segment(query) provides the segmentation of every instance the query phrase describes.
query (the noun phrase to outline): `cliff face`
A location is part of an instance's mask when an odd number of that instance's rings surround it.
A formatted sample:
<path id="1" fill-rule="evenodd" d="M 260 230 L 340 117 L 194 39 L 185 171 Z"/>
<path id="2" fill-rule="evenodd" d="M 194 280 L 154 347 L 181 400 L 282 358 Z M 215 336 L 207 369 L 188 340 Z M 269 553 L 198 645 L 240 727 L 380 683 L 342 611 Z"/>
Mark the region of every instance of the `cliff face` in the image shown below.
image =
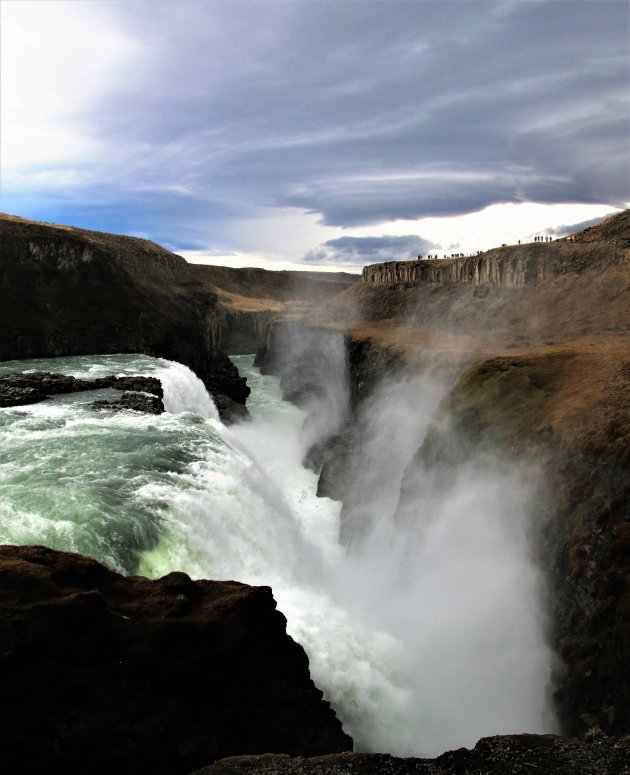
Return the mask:
<path id="1" fill-rule="evenodd" d="M 543 283 L 552 278 L 569 274 L 579 274 L 586 268 L 603 263 L 607 266 L 613 266 L 627 261 L 623 247 L 611 242 L 603 259 L 600 241 L 593 244 L 535 243 L 494 249 L 477 256 L 454 259 L 395 261 L 367 266 L 363 269 L 362 279 L 365 284 L 380 285 L 399 283 L 424 283 L 443 284 L 452 283 L 476 285 L 495 285 L 512 288 Z"/>
<path id="2" fill-rule="evenodd" d="M 3 216 L 0 222 L 0 300 L 0 360 L 98 353 L 139 352 L 182 362 L 190 367 L 213 392 L 225 394 L 242 403 L 249 391 L 219 347 L 219 326 L 215 296 L 206 292 L 190 273 L 185 260 L 145 240 L 34 223 Z"/>
<path id="3" fill-rule="evenodd" d="M 476 285 L 491 285 L 513 288 L 543 283 L 555 277 L 580 274 L 586 269 L 597 267 L 602 270 L 621 264 L 628 265 L 629 261 L 627 250 L 630 246 L 630 211 L 624 211 L 594 226 L 572 235 L 569 242 L 566 238 L 549 243 L 532 243 L 502 247 L 487 251 L 480 255 L 461 258 L 428 260 L 394 261 L 367 266 L 363 269 L 362 282 L 373 285 L 430 283 L 437 284 L 454 283 Z"/>
<path id="4" fill-rule="evenodd" d="M 3 707 L 10 709 L 0 729 L 0 765 L 4 772 L 35 773 L 47 769 L 67 773 L 144 773 L 177 775 L 231 754 L 276 751 L 308 755 L 351 750 L 352 742 L 309 677 L 308 660 L 302 648 L 286 634 L 286 618 L 277 611 L 270 589 L 231 582 L 193 581 L 183 573 L 172 573 L 160 580 L 119 576 L 90 559 L 37 547 L 6 547 L 0 547 L 0 639 L 3 646 L 0 658 Z"/>
<path id="5" fill-rule="evenodd" d="M 218 329 L 221 349 L 231 354 L 251 354 L 264 345 L 269 331 L 275 322 L 286 318 L 290 319 L 299 318 L 309 309 L 318 307 L 359 283 L 359 276 L 342 273 L 271 271 L 259 269 L 234 269 L 222 267 L 195 266 L 190 268 L 217 298 Z"/>

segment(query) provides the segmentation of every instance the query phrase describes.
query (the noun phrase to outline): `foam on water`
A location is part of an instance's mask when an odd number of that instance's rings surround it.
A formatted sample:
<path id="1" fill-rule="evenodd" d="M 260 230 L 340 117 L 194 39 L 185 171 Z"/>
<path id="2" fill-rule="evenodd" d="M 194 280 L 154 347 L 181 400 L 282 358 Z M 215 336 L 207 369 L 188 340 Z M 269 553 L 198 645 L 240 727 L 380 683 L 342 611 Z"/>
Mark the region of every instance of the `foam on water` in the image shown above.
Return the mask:
<path id="1" fill-rule="evenodd" d="M 169 480 L 199 458 L 209 443 L 221 444 L 216 432 L 198 416 L 217 417 L 216 410 L 200 381 L 184 366 L 145 356 L 111 355 L 3 363 L 0 372 L 45 370 L 64 373 L 85 379 L 112 374 L 122 375 L 153 374 L 162 379 L 166 403 L 172 411 L 159 417 L 135 413 L 94 412 L 89 405 L 97 398 L 119 399 L 120 391 L 91 391 L 58 396 L 37 404 L 0 410 L 0 542 L 23 544 L 42 543 L 57 549 L 74 551 L 93 556 L 117 570 L 128 573 L 136 571 L 139 551 L 158 543 L 159 510 L 137 494 L 146 484 Z"/>

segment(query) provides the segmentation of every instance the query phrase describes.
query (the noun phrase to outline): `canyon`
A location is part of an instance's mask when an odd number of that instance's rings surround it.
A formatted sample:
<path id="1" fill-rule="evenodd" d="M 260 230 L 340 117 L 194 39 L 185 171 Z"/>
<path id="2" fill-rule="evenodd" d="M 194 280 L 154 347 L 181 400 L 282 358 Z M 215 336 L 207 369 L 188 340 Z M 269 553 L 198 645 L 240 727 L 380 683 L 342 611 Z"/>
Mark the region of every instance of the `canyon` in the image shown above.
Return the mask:
<path id="1" fill-rule="evenodd" d="M 630 721 L 630 677 L 627 670 L 630 624 L 630 211 L 626 211 L 565 241 L 497 248 L 479 256 L 446 260 L 390 262 L 365 268 L 362 279 L 344 274 L 274 272 L 195 266 L 145 240 L 32 222 L 12 216 L 0 216 L 1 360 L 75 354 L 139 352 L 184 362 L 203 380 L 225 419 L 235 419 L 250 390 L 225 354 L 255 352 L 262 371 L 279 375 L 286 397 L 314 412 L 310 422 L 322 428 L 306 458 L 319 475 L 319 493 L 342 501 L 341 541 L 350 549 L 370 528 L 355 492 L 361 476 L 362 450 L 356 439 L 360 416 L 385 378 L 425 375 L 450 386 L 405 464 L 395 512 L 396 521 L 413 520 L 418 489 L 427 485 L 418 472 L 430 472 L 437 485 L 491 458 L 532 470 L 531 520 L 537 563 L 545 573 L 549 636 L 556 658 L 553 704 L 565 736 L 589 735 L 582 750 L 607 752 L 609 772 L 622 772 Z M 332 760 L 292 759 L 216 763 L 207 772 L 265 771 L 362 772 L 458 772 L 436 763 L 370 759 L 362 754 L 339 754 Z M 305 756 L 342 751 L 351 742 L 338 736 L 335 742 L 310 747 L 267 738 L 237 750 L 225 746 L 182 760 L 181 772 L 230 754 L 288 753 Z M 538 749 L 549 745 L 537 766 L 570 769 L 581 754 L 555 737 L 513 741 L 524 768 Z M 108 609 L 109 602 L 93 604 L 93 581 L 102 571 L 90 570 L 88 592 L 77 582 L 54 607 L 70 611 L 61 624 Z M 500 737 L 457 765 L 472 771 L 512 772 L 517 753 L 507 757 Z M 348 404 L 340 409 L 329 399 L 332 351 L 345 360 Z M 25 612 L 4 615 L 3 622 L 24 621 Z M 59 562 L 42 553 L 35 558 L 39 565 Z M 16 597 L 29 607 L 18 579 Z M 30 578 L 32 572 L 20 570 L 17 579 Z M 309 673 L 302 659 L 300 682 Z M 85 566 L 67 556 L 62 563 Z M 493 755 L 494 770 L 483 769 Z M 251 626 L 268 628 L 263 618 Z M 46 595 L 57 595 L 46 582 Z"/>

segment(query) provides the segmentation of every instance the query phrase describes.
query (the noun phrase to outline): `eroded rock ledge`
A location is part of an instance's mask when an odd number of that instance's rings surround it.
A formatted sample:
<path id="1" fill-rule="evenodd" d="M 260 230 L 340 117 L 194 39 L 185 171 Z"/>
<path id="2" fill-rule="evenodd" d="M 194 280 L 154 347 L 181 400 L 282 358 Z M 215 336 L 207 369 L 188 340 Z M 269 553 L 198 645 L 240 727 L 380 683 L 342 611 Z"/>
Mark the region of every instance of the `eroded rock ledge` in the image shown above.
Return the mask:
<path id="1" fill-rule="evenodd" d="M 450 259 L 394 261 L 366 266 L 362 274 L 363 282 L 372 285 L 384 285 L 400 283 L 429 283 L 436 284 L 455 283 L 469 285 L 495 285 L 512 288 L 541 283 L 554 277 L 580 273 L 587 269 L 602 263 L 601 243 L 537 243 L 492 249 L 477 256 Z M 627 253 L 622 244 L 606 242 L 605 266 L 610 266 L 627 262 Z"/>
<path id="2" fill-rule="evenodd" d="M 226 756 L 274 751 L 310 756 L 352 749 L 352 742 L 310 678 L 306 653 L 286 633 L 286 618 L 277 610 L 270 587 L 251 587 L 237 582 L 193 581 L 183 573 L 172 573 L 159 580 L 122 576 L 85 557 L 38 547 L 2 546 L 0 550 L 0 700 L 6 712 L 0 730 L 0 772 L 38 773 L 42 772 L 174 775 L 186 773 Z"/>

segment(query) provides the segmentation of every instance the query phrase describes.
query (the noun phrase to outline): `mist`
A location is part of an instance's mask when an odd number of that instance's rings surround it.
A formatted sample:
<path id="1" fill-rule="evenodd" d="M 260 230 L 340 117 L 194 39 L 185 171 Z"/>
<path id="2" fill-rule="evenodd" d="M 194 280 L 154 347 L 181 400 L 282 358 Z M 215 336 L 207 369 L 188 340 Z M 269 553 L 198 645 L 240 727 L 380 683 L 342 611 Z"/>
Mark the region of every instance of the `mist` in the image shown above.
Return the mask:
<path id="1" fill-rule="evenodd" d="M 280 386 L 304 408 L 301 422 L 285 425 L 279 437 L 268 420 L 257 418 L 235 430 L 238 441 L 269 473 L 285 500 L 311 451 L 331 437 L 333 446 L 341 439 L 345 453 L 338 489 L 343 493 L 343 504 L 319 497 L 320 514 L 304 490 L 289 506 L 299 511 L 308 562 L 302 566 L 301 590 L 281 582 L 273 587 L 281 609 L 288 617 L 290 633 L 306 647 L 314 679 L 336 710 L 359 750 L 391 752 L 400 755 L 435 755 L 448 748 L 471 745 L 488 734 L 559 731 L 549 702 L 552 653 L 546 638 L 545 589 L 535 550 L 536 533 L 532 520 L 533 498 L 542 472 L 509 464 L 492 454 L 452 467 L 429 464 L 418 453 L 442 399 L 453 385 L 430 374 L 389 376 L 380 382 L 356 412 L 351 426 L 346 424 L 351 412 L 343 336 L 291 326 L 285 328 L 276 364 Z"/>

